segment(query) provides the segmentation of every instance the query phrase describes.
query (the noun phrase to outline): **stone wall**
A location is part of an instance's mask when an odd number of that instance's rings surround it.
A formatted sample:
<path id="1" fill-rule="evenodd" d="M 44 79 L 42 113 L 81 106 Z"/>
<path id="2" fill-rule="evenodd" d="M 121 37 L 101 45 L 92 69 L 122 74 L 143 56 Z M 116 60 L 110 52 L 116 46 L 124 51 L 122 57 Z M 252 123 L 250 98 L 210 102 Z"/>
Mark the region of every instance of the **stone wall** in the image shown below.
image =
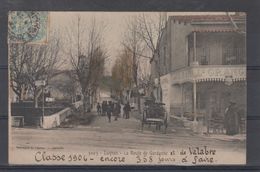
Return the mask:
<path id="1" fill-rule="evenodd" d="M 60 125 L 66 118 L 68 116 L 71 114 L 71 108 L 66 108 L 54 114 L 49 116 L 45 116 L 43 119 L 43 123 L 42 127 L 45 129 L 55 128 L 56 127 L 60 126 Z"/>

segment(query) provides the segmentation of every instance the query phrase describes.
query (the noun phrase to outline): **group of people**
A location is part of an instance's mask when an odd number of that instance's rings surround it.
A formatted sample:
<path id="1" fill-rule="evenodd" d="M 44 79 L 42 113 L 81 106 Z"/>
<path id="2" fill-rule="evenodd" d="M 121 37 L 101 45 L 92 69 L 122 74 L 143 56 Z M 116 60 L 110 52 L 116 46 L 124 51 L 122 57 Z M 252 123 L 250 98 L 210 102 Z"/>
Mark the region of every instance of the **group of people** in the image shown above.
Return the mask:
<path id="1" fill-rule="evenodd" d="M 236 103 L 232 101 L 230 101 L 230 104 L 225 111 L 225 117 L 224 121 L 225 121 L 224 125 L 226 130 L 226 134 L 229 135 L 233 135 L 238 134 L 239 130 L 239 117 L 240 117 L 236 109 L 235 105 Z M 99 115 L 103 115 L 108 117 L 108 122 L 111 122 L 111 118 L 112 114 L 115 118 L 114 119 L 116 122 L 121 113 L 121 104 L 118 102 L 107 101 L 103 101 L 101 106 L 99 102 L 96 107 Z M 130 115 L 131 107 L 128 101 L 123 107 L 123 118 L 128 119 L 130 118 Z"/>
<path id="2" fill-rule="evenodd" d="M 121 104 L 118 102 L 107 101 L 103 101 L 101 105 L 98 103 L 96 108 L 99 115 L 106 115 L 108 118 L 108 122 L 111 122 L 111 116 L 113 115 L 115 117 L 114 119 L 116 122 L 121 113 Z M 124 105 L 123 109 L 124 113 L 123 117 L 127 119 L 129 119 L 129 114 L 131 110 L 130 104 L 128 102 Z"/>

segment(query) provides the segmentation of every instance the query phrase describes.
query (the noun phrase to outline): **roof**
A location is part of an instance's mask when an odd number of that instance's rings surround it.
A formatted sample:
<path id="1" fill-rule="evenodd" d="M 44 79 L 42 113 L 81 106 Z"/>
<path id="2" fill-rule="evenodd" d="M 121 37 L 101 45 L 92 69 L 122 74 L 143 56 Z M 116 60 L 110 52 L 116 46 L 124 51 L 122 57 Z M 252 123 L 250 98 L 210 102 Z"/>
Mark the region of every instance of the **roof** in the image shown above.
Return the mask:
<path id="1" fill-rule="evenodd" d="M 181 16 L 170 16 L 170 18 L 172 18 L 174 20 L 185 22 L 229 22 L 230 20 L 230 18 L 226 15 L 185 15 Z M 232 20 L 243 20 L 245 19 L 245 15 L 232 15 L 230 16 L 234 19 Z"/>
<path id="2" fill-rule="evenodd" d="M 202 32 L 200 33 L 211 32 L 236 32 L 240 31 L 235 29 L 229 28 L 231 29 L 223 28 L 198 28 L 191 31 L 194 32 L 200 32 L 198 33 Z"/>
<path id="3" fill-rule="evenodd" d="M 244 29 L 243 25 L 236 25 L 239 27 L 237 28 L 229 24 L 227 26 L 226 23 L 222 23 L 222 22 L 226 22 L 230 23 L 230 17 L 227 15 L 184 15 L 182 16 L 170 16 L 170 19 L 181 22 L 190 23 L 195 26 L 192 31 L 192 32 L 196 32 L 203 33 L 208 32 L 212 33 L 212 32 L 216 33 L 223 32 L 244 32 L 245 28 Z M 244 14 L 237 14 L 233 15 L 229 15 L 232 17 L 233 21 L 240 21 L 244 23 L 246 15 Z"/>

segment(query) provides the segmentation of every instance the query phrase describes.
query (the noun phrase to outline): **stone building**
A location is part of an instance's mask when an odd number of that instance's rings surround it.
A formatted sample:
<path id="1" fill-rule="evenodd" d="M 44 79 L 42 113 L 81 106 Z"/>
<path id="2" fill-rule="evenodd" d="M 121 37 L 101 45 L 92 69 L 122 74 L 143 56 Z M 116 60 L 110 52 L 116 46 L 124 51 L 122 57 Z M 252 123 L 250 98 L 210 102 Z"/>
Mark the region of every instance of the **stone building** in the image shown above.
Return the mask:
<path id="1" fill-rule="evenodd" d="M 166 108 L 171 117 L 184 119 L 188 119 L 192 121 L 198 121 L 204 126 L 210 127 L 209 121 L 215 116 L 219 119 L 223 119 L 225 111 L 231 100 L 235 102 L 239 108 L 241 115 L 245 117 L 246 109 L 246 36 L 245 32 L 246 26 L 246 17 L 244 13 L 240 14 L 228 15 L 173 16 L 169 16 L 167 23 L 160 41 L 159 56 L 154 61 L 152 65 L 152 74 L 157 82 L 160 75 L 159 84 L 155 91 L 155 96 L 166 104 Z M 159 65 L 159 73 L 156 69 L 156 64 Z"/>

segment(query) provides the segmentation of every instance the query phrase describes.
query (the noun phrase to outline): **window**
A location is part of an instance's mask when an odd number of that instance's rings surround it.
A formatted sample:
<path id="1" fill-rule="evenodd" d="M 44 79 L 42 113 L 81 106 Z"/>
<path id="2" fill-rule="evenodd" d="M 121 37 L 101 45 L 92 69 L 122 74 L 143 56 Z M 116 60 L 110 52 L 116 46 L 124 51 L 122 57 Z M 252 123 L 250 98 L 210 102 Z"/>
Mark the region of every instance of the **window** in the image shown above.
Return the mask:
<path id="1" fill-rule="evenodd" d="M 203 47 L 205 48 L 201 48 L 202 53 L 201 51 L 200 62 L 200 64 L 203 65 L 208 65 L 209 64 L 210 52 L 209 50 L 211 49 L 207 48 Z"/>
<path id="2" fill-rule="evenodd" d="M 223 59 L 223 64 L 226 65 L 244 64 L 245 64 L 246 58 L 245 46 L 244 44 L 245 40 L 243 38 L 239 37 L 232 37 L 231 41 L 229 42 L 225 42 L 223 45 L 222 49 L 223 55 L 222 53 Z"/>

